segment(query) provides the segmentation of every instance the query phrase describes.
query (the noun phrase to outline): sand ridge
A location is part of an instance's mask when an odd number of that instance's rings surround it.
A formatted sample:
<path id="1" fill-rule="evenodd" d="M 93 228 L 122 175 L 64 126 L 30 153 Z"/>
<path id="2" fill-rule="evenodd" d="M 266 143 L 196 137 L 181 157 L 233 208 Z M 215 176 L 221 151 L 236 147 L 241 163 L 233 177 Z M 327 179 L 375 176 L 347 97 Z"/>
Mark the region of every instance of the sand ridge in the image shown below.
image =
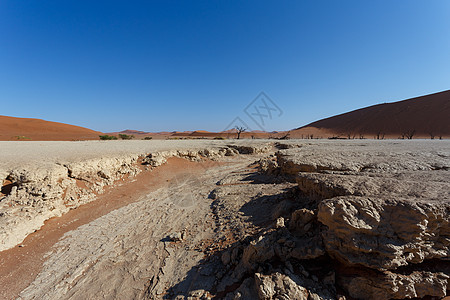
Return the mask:
<path id="1" fill-rule="evenodd" d="M 436 138 L 442 137 L 446 138 L 450 138 L 450 90 L 405 100 L 389 103 L 380 104 L 356 110 L 342 114 L 319 120 L 291 131 L 292 135 L 298 138 L 301 135 L 313 134 L 316 136 L 326 136 L 334 132 L 333 136 L 358 138 L 361 136 L 368 138 L 373 138 L 378 134 L 386 138 L 398 138 L 405 134 L 414 132 L 414 138 L 425 138 L 430 139 L 432 135 Z M 314 128 L 317 132 L 311 132 Z"/>
<path id="2" fill-rule="evenodd" d="M 97 131 L 78 126 L 55 122 L 52 122 L 39 119 L 21 118 L 5 116 L 0 116 L 0 141 L 11 141 L 18 140 L 27 141 L 31 140 L 40 141 L 46 141 L 59 140 L 63 141 L 80 140 L 94 140 L 99 138 L 102 133 Z"/>

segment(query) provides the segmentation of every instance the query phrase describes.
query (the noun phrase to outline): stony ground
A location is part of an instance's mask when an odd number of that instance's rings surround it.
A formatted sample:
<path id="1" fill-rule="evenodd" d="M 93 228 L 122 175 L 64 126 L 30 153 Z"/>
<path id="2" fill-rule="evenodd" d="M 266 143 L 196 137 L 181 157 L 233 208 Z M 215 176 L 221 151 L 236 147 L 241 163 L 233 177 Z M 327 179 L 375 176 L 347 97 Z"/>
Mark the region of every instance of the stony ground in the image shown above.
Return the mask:
<path id="1" fill-rule="evenodd" d="M 73 179 L 102 183 L 86 187 L 105 186 L 118 175 L 136 172 L 135 165 L 156 168 L 172 155 L 192 160 L 214 160 L 224 162 L 208 168 L 195 176 L 181 171 L 163 187 L 68 233 L 50 249 L 42 269 L 31 284 L 19 294 L 21 299 L 320 299 L 396 299 L 446 296 L 450 275 L 449 249 L 450 243 L 450 143 L 446 141 L 292 141 L 272 144 L 266 141 L 231 145 L 224 144 L 187 146 L 181 152 L 169 148 L 120 161 L 114 169 L 104 169 L 112 161 L 103 161 L 94 165 L 96 177 L 76 170 L 87 170 L 85 162 L 59 164 L 72 171 Z M 16 198 L 10 193 L 1 202 L 15 201 L 17 207 L 32 207 L 26 201 L 18 202 L 31 188 L 25 189 L 27 181 L 18 181 L 9 171 L 8 180 L 15 186 Z"/>

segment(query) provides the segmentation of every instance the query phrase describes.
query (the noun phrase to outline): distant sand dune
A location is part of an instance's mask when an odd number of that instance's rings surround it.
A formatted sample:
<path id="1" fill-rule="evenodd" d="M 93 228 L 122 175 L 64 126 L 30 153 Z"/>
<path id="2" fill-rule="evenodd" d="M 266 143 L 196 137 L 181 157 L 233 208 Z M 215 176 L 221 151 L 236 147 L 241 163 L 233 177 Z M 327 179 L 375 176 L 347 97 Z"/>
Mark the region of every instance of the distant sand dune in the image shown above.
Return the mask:
<path id="1" fill-rule="evenodd" d="M 387 138 L 398 138 L 406 134 L 414 133 L 414 138 L 430 138 L 433 134 L 434 138 L 450 138 L 450 90 L 442 92 L 391 103 L 380 104 L 356 110 L 317 121 L 293 130 L 289 131 L 289 138 L 361 138 L 373 138 L 378 135 Z M 37 119 L 20 118 L 0 116 L 0 140 L 62 140 L 87 140 L 98 139 L 102 133 L 82 127 Z M 128 129 L 123 131 L 108 133 L 112 135 L 127 134 L 132 135 L 137 139 L 143 139 L 149 137 L 156 139 L 184 139 L 207 138 L 211 139 L 219 137 L 233 139 L 237 137 L 235 129 L 219 132 L 211 132 L 203 130 L 176 132 L 148 132 Z M 241 138 L 279 138 L 285 136 L 288 132 L 273 132 L 251 131 L 241 133 Z"/>
<path id="2" fill-rule="evenodd" d="M 295 129 L 290 133 L 296 137 L 313 133 L 315 136 L 326 135 L 345 137 L 349 135 L 359 137 L 359 135 L 363 135 L 368 138 L 372 138 L 379 133 L 391 138 L 399 138 L 403 133 L 415 132 L 414 137 L 430 138 L 430 134 L 435 135 L 437 139 L 441 134 L 444 137 L 450 137 L 450 91 L 442 92 L 391 103 L 380 104 L 356 110 L 314 122 L 305 126 Z"/>
<path id="3" fill-rule="evenodd" d="M 20 118 L 4 116 L 0 116 L 0 140 L 6 141 L 11 140 L 32 140 L 41 141 L 58 140 L 62 141 L 79 140 L 92 140 L 99 139 L 100 132 L 77 126 L 54 122 L 46 121 L 38 119 Z"/>

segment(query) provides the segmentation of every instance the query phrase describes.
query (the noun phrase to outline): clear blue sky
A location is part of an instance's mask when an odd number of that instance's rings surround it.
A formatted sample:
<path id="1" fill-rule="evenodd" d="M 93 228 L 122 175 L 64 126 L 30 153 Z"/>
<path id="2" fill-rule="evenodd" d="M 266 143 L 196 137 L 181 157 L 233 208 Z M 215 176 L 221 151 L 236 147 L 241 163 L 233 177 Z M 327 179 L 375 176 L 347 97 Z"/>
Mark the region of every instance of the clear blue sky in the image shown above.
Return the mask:
<path id="1" fill-rule="evenodd" d="M 238 115 L 251 127 L 255 127 L 242 111 L 262 90 L 283 110 L 283 115 L 267 122 L 265 130 L 292 129 L 319 119 L 374 104 L 393 101 L 450 89 L 450 1 L 399 0 L 395 1 L 260 1 L 68 1 L 32 1 L 0 0 L 0 115 L 39 118 L 78 125 L 106 132 L 130 128 L 149 131 L 201 129 L 215 131 L 223 129 Z"/>

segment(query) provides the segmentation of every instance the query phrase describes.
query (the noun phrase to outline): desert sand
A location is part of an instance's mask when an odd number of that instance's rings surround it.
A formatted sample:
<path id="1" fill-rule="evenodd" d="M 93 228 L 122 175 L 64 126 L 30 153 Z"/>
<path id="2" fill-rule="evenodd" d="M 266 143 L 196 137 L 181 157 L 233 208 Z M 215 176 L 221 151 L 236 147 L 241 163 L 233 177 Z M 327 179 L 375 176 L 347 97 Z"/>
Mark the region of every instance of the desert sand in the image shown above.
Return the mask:
<path id="1" fill-rule="evenodd" d="M 446 139 L 450 137 L 450 91 L 442 92 L 400 101 L 375 105 L 313 122 L 307 125 L 292 130 L 275 132 L 251 131 L 246 131 L 241 134 L 242 139 L 281 139 L 285 138 L 302 139 L 327 139 L 331 138 L 350 139 L 407 139 L 409 135 L 414 139 Z M 62 141 L 97 140 L 103 133 L 77 126 L 41 120 L 0 116 L 0 140 L 9 141 L 17 140 L 26 141 L 32 140 L 39 141 Z M 106 133 L 117 137 L 121 134 L 131 135 L 136 139 L 150 138 L 159 140 L 174 139 L 235 139 L 237 134 L 235 129 L 219 132 L 210 132 L 205 130 L 164 132 L 149 132 L 128 129 L 118 132 Z"/>
<path id="2" fill-rule="evenodd" d="M 115 210 L 137 201 L 144 196 L 156 190 L 165 187 L 170 181 L 179 179 L 181 169 L 183 176 L 196 176 L 217 163 L 213 162 L 194 163 L 180 158 L 170 158 L 167 164 L 150 172 L 143 172 L 139 174 L 132 180 L 117 183 L 107 188 L 103 194 L 98 196 L 96 200 L 73 210 L 69 211 L 61 217 L 49 219 L 41 229 L 31 234 L 17 247 L 0 252 L 0 286 L 4 287 L 0 295 L 1 299 L 13 299 L 32 282 L 41 269 L 47 253 L 53 246 L 65 233 L 75 229 Z"/>
<path id="3" fill-rule="evenodd" d="M 83 140 L 94 140 L 99 138 L 102 133 L 82 127 L 66 124 L 35 119 L 10 117 L 6 116 L 0 116 L 0 141 L 13 141 L 17 140 L 26 141 L 32 140 L 39 141 L 47 141 L 58 140 L 62 141 Z"/>
<path id="4" fill-rule="evenodd" d="M 297 138 L 302 135 L 306 135 L 314 129 L 318 130 L 311 133 L 317 136 L 327 136 L 359 138 L 360 136 L 371 139 L 378 135 L 388 138 L 399 138 L 406 134 L 414 133 L 414 138 L 424 138 L 429 139 L 433 136 L 435 138 L 443 137 L 450 138 L 450 90 L 437 93 L 391 103 L 379 104 L 320 120 L 291 131 L 291 134 Z"/>
<path id="5" fill-rule="evenodd" d="M 350 140 L 346 141 L 291 140 L 275 143 L 269 140 L 219 141 L 203 140 L 177 141 L 37 142 L 29 143 L 3 142 L 0 169 L 4 182 L 11 186 L 0 202 L 3 250 L 0 254 L 2 297 L 28 299 L 208 299 L 212 297 L 230 299 L 349 299 L 398 299 L 430 296 L 443 297 L 448 293 L 450 232 L 450 195 L 449 191 L 450 145 L 448 141 L 399 141 Z M 22 160 L 12 160 L 19 152 Z M 19 270 L 30 270 L 24 277 Z"/>
<path id="6" fill-rule="evenodd" d="M 259 131 L 243 132 L 241 137 L 249 139 L 253 138 L 262 139 L 272 138 L 277 139 L 286 136 L 296 139 L 326 139 L 330 138 L 353 139 L 407 139 L 412 134 L 412 139 L 450 138 L 450 90 L 438 93 L 395 102 L 380 104 L 364 108 L 316 121 L 307 125 L 292 130 L 276 132 L 267 132 Z M 215 138 L 219 137 L 231 139 L 236 138 L 236 129 L 219 132 L 210 132 L 202 130 L 183 132 L 146 133 L 133 130 L 127 130 L 119 133 L 131 134 L 135 133 L 137 138 L 148 136 L 158 139 L 177 138 Z M 117 135 L 117 132 L 112 134 Z"/>
<path id="7" fill-rule="evenodd" d="M 106 133 L 109 135 L 118 136 L 121 134 L 133 135 L 135 139 L 142 139 L 150 137 L 153 139 L 161 140 L 164 139 L 216 139 L 220 138 L 227 139 L 236 139 L 237 135 L 236 130 L 229 130 L 221 132 L 211 132 L 203 130 L 191 131 L 185 131 L 181 132 L 177 131 L 171 132 L 147 132 L 135 130 L 130 130 L 129 129 L 122 131 L 118 132 L 114 132 Z M 282 135 L 279 133 L 273 133 L 257 131 L 242 132 L 240 137 L 243 139 L 250 139 L 255 138 L 259 139 L 276 138 Z"/>

